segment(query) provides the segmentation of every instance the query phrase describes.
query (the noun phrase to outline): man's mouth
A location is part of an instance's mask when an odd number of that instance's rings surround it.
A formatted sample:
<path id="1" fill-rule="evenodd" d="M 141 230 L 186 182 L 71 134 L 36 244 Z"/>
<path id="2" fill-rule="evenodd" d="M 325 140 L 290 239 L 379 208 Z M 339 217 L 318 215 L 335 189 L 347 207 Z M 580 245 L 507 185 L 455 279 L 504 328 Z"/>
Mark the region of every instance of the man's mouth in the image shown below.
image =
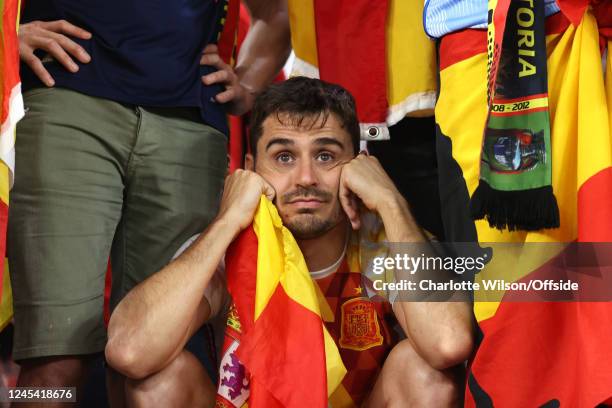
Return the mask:
<path id="1" fill-rule="evenodd" d="M 281 203 L 288 206 L 290 208 L 298 209 L 298 212 L 308 212 L 317 210 L 327 203 L 331 202 L 333 199 L 333 195 L 326 191 L 314 187 L 308 188 L 298 186 L 296 189 L 290 192 L 283 194 L 280 200 Z"/>
<path id="2" fill-rule="evenodd" d="M 324 201 L 320 199 L 312 198 L 297 198 L 299 199 L 294 199 L 287 203 L 290 205 L 294 206 L 298 208 L 317 208 L 324 204 Z"/>

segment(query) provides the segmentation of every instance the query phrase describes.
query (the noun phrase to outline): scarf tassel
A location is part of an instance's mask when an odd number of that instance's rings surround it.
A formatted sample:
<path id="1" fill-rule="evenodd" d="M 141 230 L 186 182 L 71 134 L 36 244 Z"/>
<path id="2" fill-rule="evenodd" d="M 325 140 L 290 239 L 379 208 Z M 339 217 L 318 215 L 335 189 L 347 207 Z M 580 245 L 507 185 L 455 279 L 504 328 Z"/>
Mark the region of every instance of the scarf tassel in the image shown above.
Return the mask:
<path id="1" fill-rule="evenodd" d="M 470 204 L 470 210 L 473 220 L 486 219 L 491 227 L 502 230 L 507 229 L 511 231 L 520 230 L 533 231 L 560 227 L 560 216 L 556 198 L 550 185 L 532 189 L 516 191 L 507 191 L 495 190 L 485 181 L 481 179 L 479 185 L 472 196 Z"/>

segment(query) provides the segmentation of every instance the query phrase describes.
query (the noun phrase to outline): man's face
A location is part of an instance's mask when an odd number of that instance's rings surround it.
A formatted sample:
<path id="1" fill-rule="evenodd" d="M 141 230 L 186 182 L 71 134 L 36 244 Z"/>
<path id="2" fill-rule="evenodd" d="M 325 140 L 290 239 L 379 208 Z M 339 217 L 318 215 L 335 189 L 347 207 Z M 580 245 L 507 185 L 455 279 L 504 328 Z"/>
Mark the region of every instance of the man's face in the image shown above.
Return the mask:
<path id="1" fill-rule="evenodd" d="M 309 239 L 321 236 L 345 218 L 338 197 L 340 177 L 343 164 L 351 160 L 354 156 L 350 135 L 342 127 L 334 114 L 330 114 L 324 124 L 322 116 L 312 125 L 312 119 L 306 117 L 301 127 L 292 126 L 290 117 L 280 116 L 280 122 L 275 114 L 265 119 L 262 126 L 262 134 L 257 145 L 257 154 L 254 164 L 254 170 L 273 186 L 276 192 L 275 203 L 284 224 L 298 239 Z M 247 167 L 253 169 L 253 157 L 247 157 Z"/>

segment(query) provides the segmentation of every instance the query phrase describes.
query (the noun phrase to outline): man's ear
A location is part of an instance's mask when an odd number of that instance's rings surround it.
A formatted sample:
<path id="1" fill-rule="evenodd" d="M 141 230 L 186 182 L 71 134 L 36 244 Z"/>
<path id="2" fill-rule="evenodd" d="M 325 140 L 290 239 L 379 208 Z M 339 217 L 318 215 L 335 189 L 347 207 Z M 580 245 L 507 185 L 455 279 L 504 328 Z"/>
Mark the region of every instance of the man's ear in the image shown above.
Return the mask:
<path id="1" fill-rule="evenodd" d="M 245 168 L 246 170 L 255 171 L 255 160 L 252 154 L 251 153 L 247 153 L 245 156 Z"/>

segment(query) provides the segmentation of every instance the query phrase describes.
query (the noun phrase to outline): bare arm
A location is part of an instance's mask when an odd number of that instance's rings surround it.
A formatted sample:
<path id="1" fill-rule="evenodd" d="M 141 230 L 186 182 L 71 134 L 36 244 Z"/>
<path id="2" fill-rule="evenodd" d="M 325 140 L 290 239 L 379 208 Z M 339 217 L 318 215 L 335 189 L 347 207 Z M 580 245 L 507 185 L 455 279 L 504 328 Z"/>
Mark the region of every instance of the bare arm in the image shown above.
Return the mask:
<path id="1" fill-rule="evenodd" d="M 181 351 L 189 338 L 209 317 L 211 308 L 203 293 L 232 239 L 234 232 L 222 219 L 213 223 L 199 239 L 178 258 L 130 291 L 113 312 L 108 328 L 109 338 L 106 348 L 106 356 L 108 361 L 115 369 L 132 378 L 142 378 L 163 368 Z"/>
<path id="2" fill-rule="evenodd" d="M 262 91 L 275 77 L 281 69 L 286 61 L 291 49 L 289 20 L 286 0 L 246 0 L 245 2 L 251 17 L 251 27 L 238 56 L 236 71 L 241 83 L 249 92 L 253 96 Z"/>
<path id="3" fill-rule="evenodd" d="M 456 365 L 468 358 L 473 346 L 473 321 L 472 306 L 470 302 L 460 301 L 434 302 L 409 302 L 395 301 L 394 310 L 400 324 L 419 355 L 434 368 L 443 369 Z M 377 212 L 382 219 L 388 241 L 398 243 L 427 243 L 426 238 L 414 219 L 408 205 L 380 165 L 377 159 L 370 156 L 360 155 L 343 168 L 340 191 L 341 202 L 354 228 L 359 228 L 359 219 L 352 195 L 359 197 L 367 208 Z"/>
<path id="4" fill-rule="evenodd" d="M 162 369 L 179 354 L 190 337 L 209 318 L 211 306 L 204 296 L 204 292 L 229 245 L 241 230 L 250 224 L 262 193 L 272 198 L 275 192 L 263 179 L 254 173 L 245 171 L 237 171 L 226 180 L 219 216 L 199 238 L 196 242 L 175 260 L 131 290 L 113 312 L 108 328 L 109 338 L 105 352 L 108 363 L 118 371 L 131 378 L 143 378 Z M 212 295 L 213 302 L 223 302 L 222 297 Z"/>
<path id="5" fill-rule="evenodd" d="M 473 348 L 473 319 L 472 306 L 470 302 L 453 299 L 448 301 L 430 302 L 424 301 L 410 302 L 397 300 L 394 304 L 393 308 L 400 324 L 417 352 L 435 369 L 442 370 L 459 364 L 468 358 Z M 404 199 L 400 196 L 394 198 L 390 196 L 380 213 L 389 242 L 427 242 L 422 232 L 416 223 Z"/>
<path id="6" fill-rule="evenodd" d="M 244 0 L 251 18 L 250 29 L 240 49 L 235 69 L 231 68 L 219 58 L 217 46 L 210 44 L 205 49 L 201 64 L 214 66 L 220 70 L 202 77 L 204 84 L 223 83 L 227 89 L 215 96 L 217 102 L 225 104 L 229 112 L 236 115 L 240 115 L 250 110 L 255 97 L 270 83 L 280 71 L 286 61 L 291 49 L 289 22 L 286 0 Z"/>

